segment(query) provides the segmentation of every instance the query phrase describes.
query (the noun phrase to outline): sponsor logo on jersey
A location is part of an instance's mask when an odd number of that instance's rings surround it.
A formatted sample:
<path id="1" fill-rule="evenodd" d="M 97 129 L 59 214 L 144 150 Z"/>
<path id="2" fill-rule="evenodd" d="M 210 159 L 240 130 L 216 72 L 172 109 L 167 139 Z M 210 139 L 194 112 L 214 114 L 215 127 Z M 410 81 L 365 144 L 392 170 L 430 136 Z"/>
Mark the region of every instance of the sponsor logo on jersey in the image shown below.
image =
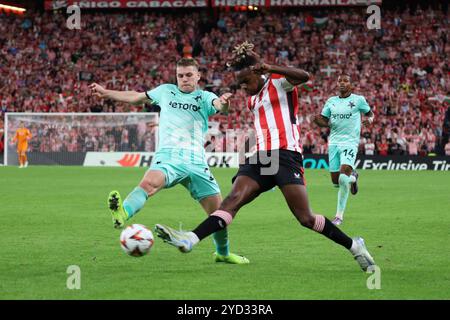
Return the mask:
<path id="1" fill-rule="evenodd" d="M 343 113 L 332 114 L 331 116 L 333 120 L 342 119 L 350 119 L 352 115 L 351 111 L 350 113 L 343 114 Z"/>
<path id="2" fill-rule="evenodd" d="M 182 103 L 171 101 L 169 102 L 169 106 L 170 106 L 175 109 L 190 110 L 195 111 L 195 112 L 200 110 L 200 106 L 194 104 L 186 103 Z"/>

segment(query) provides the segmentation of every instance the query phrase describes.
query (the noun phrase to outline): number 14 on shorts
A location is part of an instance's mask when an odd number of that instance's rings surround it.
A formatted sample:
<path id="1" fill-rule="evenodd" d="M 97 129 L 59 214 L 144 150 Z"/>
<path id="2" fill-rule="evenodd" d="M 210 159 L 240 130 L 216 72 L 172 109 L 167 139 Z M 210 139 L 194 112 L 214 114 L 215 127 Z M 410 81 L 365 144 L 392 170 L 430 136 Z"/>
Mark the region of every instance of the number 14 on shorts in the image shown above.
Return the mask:
<path id="1" fill-rule="evenodd" d="M 349 160 L 354 159 L 356 155 L 355 154 L 354 150 L 352 149 L 344 149 L 342 152 Z"/>
<path id="2" fill-rule="evenodd" d="M 354 168 L 354 166 L 357 154 L 358 146 L 351 146 L 329 145 L 329 172 L 339 172 L 341 165 L 348 165 Z"/>

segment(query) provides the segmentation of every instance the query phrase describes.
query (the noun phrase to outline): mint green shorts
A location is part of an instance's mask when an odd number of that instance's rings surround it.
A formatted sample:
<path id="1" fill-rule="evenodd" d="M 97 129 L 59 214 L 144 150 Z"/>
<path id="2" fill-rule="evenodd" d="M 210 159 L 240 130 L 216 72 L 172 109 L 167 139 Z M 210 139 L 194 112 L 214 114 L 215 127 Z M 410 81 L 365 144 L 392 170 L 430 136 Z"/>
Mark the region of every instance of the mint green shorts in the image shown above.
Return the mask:
<path id="1" fill-rule="evenodd" d="M 339 172 L 341 165 L 349 165 L 354 169 L 355 162 L 358 149 L 358 146 L 347 146 L 329 145 L 328 151 L 329 159 L 329 172 Z"/>
<path id="2" fill-rule="evenodd" d="M 180 157 L 173 152 L 159 151 L 154 156 L 149 170 L 158 170 L 164 173 L 165 177 L 165 188 L 170 188 L 178 184 L 182 184 L 190 193 L 192 198 L 198 201 L 209 196 L 220 194 L 220 189 L 205 160 L 191 161 L 183 157 Z"/>

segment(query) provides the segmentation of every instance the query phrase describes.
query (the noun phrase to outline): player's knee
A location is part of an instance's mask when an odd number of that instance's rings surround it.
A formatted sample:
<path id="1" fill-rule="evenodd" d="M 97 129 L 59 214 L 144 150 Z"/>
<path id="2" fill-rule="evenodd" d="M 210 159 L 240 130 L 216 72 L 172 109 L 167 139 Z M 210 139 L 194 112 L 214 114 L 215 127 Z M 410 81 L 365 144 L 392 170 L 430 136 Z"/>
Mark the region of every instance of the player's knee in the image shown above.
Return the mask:
<path id="1" fill-rule="evenodd" d="M 146 191 L 149 196 L 150 196 L 157 192 L 160 188 L 161 187 L 157 181 L 153 179 L 143 179 L 139 185 L 139 186 Z"/>
<path id="2" fill-rule="evenodd" d="M 313 217 L 311 216 L 312 217 L 302 218 L 300 221 L 301 225 L 307 228 L 312 229 L 314 225 L 314 221 L 315 221 Z"/>
<path id="3" fill-rule="evenodd" d="M 314 225 L 315 221 L 315 217 L 309 212 L 305 213 L 303 213 L 299 215 L 299 221 L 301 225 L 307 228 L 312 229 Z"/>

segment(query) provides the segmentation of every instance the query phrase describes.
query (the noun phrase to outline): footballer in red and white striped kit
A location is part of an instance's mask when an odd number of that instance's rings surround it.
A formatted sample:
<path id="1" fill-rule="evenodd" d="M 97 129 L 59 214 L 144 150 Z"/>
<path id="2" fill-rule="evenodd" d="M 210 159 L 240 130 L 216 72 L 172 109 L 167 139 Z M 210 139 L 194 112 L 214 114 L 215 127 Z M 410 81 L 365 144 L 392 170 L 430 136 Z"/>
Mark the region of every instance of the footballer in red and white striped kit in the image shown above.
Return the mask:
<path id="1" fill-rule="evenodd" d="M 257 137 L 257 152 L 246 160 L 240 167 L 233 181 L 232 191 L 223 201 L 218 210 L 214 212 L 193 231 L 179 231 L 163 225 L 157 224 L 155 230 L 158 236 L 168 243 L 178 248 L 183 252 L 190 252 L 199 241 L 230 224 L 241 207 L 252 201 L 262 193 L 276 186 L 280 188 L 290 209 L 301 225 L 322 234 L 328 238 L 348 249 L 364 271 L 376 264 L 365 247 L 364 240 L 360 237 L 350 238 L 329 220 L 322 215 L 313 213 L 309 206 L 308 195 L 304 184 L 301 148 L 298 144 L 299 134 L 296 118 L 298 108 L 297 85 L 308 81 L 309 74 L 302 69 L 265 64 L 253 50 L 253 45 L 247 42 L 236 47 L 230 65 L 238 72 L 236 76 L 240 86 L 250 97 L 248 101 L 248 107 L 252 110 L 255 117 L 255 129 Z"/>
<path id="2" fill-rule="evenodd" d="M 307 81 L 309 77 L 308 73 L 299 69 L 276 66 L 259 63 L 247 68 L 240 70 L 237 76 L 238 85 L 250 95 L 247 101 L 247 106 L 253 113 L 256 138 L 257 153 L 246 160 L 245 164 L 241 166 L 233 181 L 239 176 L 249 176 L 260 185 L 260 192 L 264 192 L 276 186 L 282 187 L 291 184 L 297 184 L 304 185 L 301 148 L 299 144 L 299 129 L 297 123 L 298 101 L 298 93 L 296 85 Z M 274 170 L 266 170 L 270 167 Z"/>
<path id="3" fill-rule="evenodd" d="M 263 87 L 260 92 L 248 98 L 247 107 L 253 112 L 254 118 L 255 128 L 257 135 L 257 150 L 287 149 L 292 151 L 301 152 L 301 148 L 299 145 L 299 128 L 297 124 L 298 102 L 298 91 L 297 87 L 290 83 L 284 76 L 276 74 L 271 74 L 265 81 Z M 243 85 L 243 81 L 246 81 L 245 73 L 240 74 L 240 84 Z"/>

